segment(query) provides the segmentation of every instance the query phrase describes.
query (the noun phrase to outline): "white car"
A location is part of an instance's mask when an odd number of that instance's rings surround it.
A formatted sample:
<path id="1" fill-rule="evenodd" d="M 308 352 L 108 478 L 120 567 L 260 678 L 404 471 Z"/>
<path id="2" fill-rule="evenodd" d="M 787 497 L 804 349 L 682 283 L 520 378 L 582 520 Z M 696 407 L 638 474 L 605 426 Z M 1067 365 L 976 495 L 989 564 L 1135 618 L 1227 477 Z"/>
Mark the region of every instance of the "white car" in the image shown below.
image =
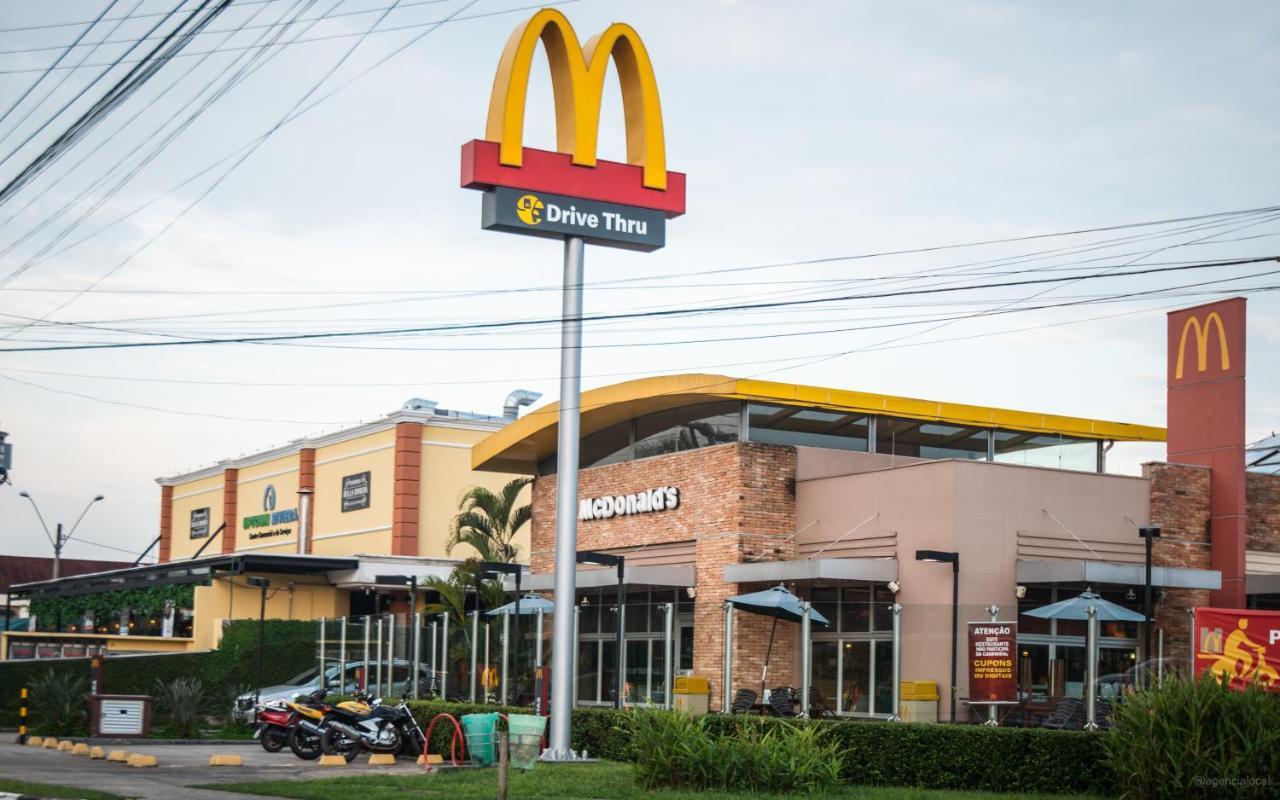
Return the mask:
<path id="1" fill-rule="evenodd" d="M 353 694 L 365 686 L 371 691 L 390 697 L 411 695 L 412 687 L 409 677 L 412 668 L 411 661 L 396 658 L 393 662 L 372 662 L 366 677 L 364 661 L 345 662 L 345 680 L 339 680 L 340 663 L 333 662 L 326 666 L 324 688 L 334 694 Z M 288 701 L 313 693 L 321 688 L 317 667 L 313 667 L 281 684 L 262 687 L 260 691 L 249 691 L 237 697 L 232 712 L 233 719 L 248 723 L 253 722 L 255 697 L 262 704 Z M 420 698 L 432 696 L 437 683 L 428 665 L 419 664 L 418 690 Z M 378 689 L 379 665 L 383 671 L 382 679 L 385 692 Z M 390 675 L 385 674 L 390 665 Z"/>

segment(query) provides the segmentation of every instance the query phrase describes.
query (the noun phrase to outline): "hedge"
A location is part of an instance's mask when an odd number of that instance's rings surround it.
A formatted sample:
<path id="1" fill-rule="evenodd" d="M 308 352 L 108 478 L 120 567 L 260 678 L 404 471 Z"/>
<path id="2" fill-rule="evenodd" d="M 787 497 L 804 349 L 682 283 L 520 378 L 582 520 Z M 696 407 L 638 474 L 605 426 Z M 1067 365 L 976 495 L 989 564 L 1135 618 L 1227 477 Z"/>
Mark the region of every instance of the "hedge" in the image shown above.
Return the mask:
<path id="1" fill-rule="evenodd" d="M 827 726 L 843 752 L 842 780 L 849 785 L 881 785 L 996 792 L 1112 794 L 1115 787 L 1115 776 L 1107 764 L 1103 745 L 1108 733 L 976 726 L 815 720 L 800 723 L 773 718 L 758 718 L 761 726 L 798 724 Z M 574 711 L 572 747 L 594 757 L 622 761 L 634 761 L 626 731 L 626 715 L 636 712 L 599 708 L 579 708 Z M 429 701 L 409 704 L 423 728 L 439 713 L 462 714 L 491 712 L 530 713 L 529 709 Z M 709 733 L 731 736 L 745 718 L 714 715 L 708 719 Z M 450 731 L 439 724 L 432 736 L 431 751 L 448 755 Z"/>
<path id="2" fill-rule="evenodd" d="M 106 656 L 103 661 L 104 691 L 114 694 L 153 694 L 155 681 L 169 682 L 176 678 L 193 675 L 201 678 L 206 694 L 206 713 L 217 714 L 228 710 L 232 693 L 249 687 L 255 682 L 258 633 L 258 620 L 237 620 L 226 623 L 218 650 L 197 652 L 130 656 Z M 263 676 L 264 685 L 277 684 L 316 664 L 316 622 L 268 620 L 265 625 Z M 89 658 L 55 660 L 0 661 L 0 725 L 16 726 L 18 717 L 19 691 L 37 675 L 50 670 L 79 672 L 88 676 Z M 33 718 L 29 724 L 37 727 L 40 721 Z"/>

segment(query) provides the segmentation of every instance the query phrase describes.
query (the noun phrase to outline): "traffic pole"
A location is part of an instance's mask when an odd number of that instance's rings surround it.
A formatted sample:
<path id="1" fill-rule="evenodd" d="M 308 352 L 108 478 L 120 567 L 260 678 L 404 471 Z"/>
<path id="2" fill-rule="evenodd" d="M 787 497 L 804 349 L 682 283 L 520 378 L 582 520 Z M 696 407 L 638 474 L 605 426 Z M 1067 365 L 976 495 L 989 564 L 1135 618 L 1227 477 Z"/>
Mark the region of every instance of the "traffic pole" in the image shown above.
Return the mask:
<path id="1" fill-rule="evenodd" d="M 28 712 L 27 707 L 28 689 L 24 687 L 19 690 L 20 692 L 18 744 L 25 744 L 27 739 L 27 727 L 26 723 Z"/>

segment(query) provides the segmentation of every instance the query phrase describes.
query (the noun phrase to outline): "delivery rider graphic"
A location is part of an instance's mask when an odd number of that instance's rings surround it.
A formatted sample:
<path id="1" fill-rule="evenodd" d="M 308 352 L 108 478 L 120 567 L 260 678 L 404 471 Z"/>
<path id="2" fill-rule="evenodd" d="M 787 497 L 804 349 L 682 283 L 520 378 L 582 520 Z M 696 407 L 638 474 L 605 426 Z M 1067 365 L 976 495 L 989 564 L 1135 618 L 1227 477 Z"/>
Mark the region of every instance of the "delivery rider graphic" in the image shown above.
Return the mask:
<path id="1" fill-rule="evenodd" d="M 1277 670 L 1266 662 L 1264 647 L 1251 640 L 1246 632 L 1249 619 L 1242 618 L 1237 621 L 1238 628 L 1227 636 L 1221 653 L 1209 667 L 1210 671 L 1221 680 L 1227 681 L 1236 680 L 1251 681 L 1256 680 L 1265 685 L 1275 686 L 1280 684 L 1280 675 Z"/>

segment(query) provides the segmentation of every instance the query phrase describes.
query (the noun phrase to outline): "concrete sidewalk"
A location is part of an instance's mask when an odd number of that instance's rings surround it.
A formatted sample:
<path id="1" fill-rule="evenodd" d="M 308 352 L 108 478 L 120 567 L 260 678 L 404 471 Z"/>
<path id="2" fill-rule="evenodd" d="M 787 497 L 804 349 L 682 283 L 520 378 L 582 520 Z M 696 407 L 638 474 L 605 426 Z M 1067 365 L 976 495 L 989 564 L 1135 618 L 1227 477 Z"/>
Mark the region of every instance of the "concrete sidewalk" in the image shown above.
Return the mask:
<path id="1" fill-rule="evenodd" d="M 255 748 L 219 745 L 183 745 L 149 744 L 144 740 L 132 745 L 103 746 L 105 750 L 120 749 L 156 757 L 159 765 L 154 768 L 135 768 L 49 749 L 17 745 L 9 740 L 0 745 L 0 777 L 98 790 L 144 800 L 234 800 L 256 796 L 189 788 L 193 785 L 273 780 L 302 780 L 370 773 L 423 774 L 423 769 L 405 758 L 392 767 L 369 767 L 362 758 L 345 767 L 319 767 L 316 762 L 299 760 L 288 749 L 274 754 Z M 245 763 L 239 767 L 209 767 L 208 760 L 215 753 L 239 754 Z"/>

